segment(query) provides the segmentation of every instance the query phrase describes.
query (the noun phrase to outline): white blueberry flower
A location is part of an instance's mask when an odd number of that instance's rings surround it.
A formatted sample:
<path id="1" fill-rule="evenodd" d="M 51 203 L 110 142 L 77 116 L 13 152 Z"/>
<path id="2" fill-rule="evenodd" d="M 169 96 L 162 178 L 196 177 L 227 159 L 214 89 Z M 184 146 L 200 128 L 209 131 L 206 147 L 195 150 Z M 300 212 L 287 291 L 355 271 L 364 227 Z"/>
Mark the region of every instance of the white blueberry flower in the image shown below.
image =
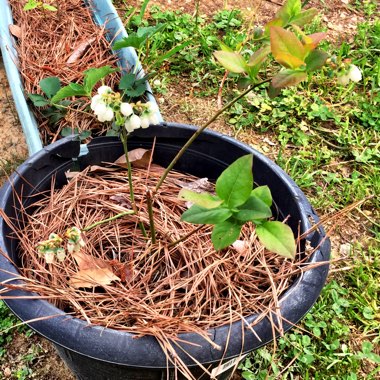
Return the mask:
<path id="1" fill-rule="evenodd" d="M 344 86 L 348 84 L 350 80 L 350 78 L 348 74 L 345 73 L 337 77 L 337 82 L 342 85 Z"/>
<path id="2" fill-rule="evenodd" d="M 348 71 L 348 75 L 350 80 L 357 83 L 357 82 L 361 81 L 362 77 L 362 74 L 360 69 L 355 65 L 351 64 Z"/>
<path id="3" fill-rule="evenodd" d="M 130 119 L 129 120 L 132 128 L 135 129 L 137 129 L 141 127 L 141 121 L 140 117 L 134 114 L 130 117 Z"/>
<path id="4" fill-rule="evenodd" d="M 132 106 L 128 103 L 121 103 L 120 107 L 120 111 L 124 116 L 128 117 L 133 114 L 133 110 Z"/>
<path id="5" fill-rule="evenodd" d="M 155 124 L 159 124 L 159 119 L 156 113 L 153 113 L 149 115 L 150 124 L 157 125 Z"/>
<path id="6" fill-rule="evenodd" d="M 99 92 L 97 93 L 101 95 L 104 94 L 111 93 L 112 91 L 112 89 L 108 86 L 102 85 L 104 86 L 100 86 L 97 91 Z"/>
<path id="7" fill-rule="evenodd" d="M 71 242 L 68 242 L 67 245 L 67 249 L 68 253 L 72 254 L 75 250 L 75 244 Z"/>
<path id="8" fill-rule="evenodd" d="M 54 251 L 52 250 L 47 250 L 44 255 L 46 263 L 49 263 L 50 264 L 54 262 L 55 256 Z"/>
<path id="9" fill-rule="evenodd" d="M 127 119 L 124 124 L 124 126 L 128 133 L 134 132 L 132 131 L 134 130 L 130 122 L 130 119 Z"/>
<path id="10" fill-rule="evenodd" d="M 111 107 L 106 107 L 106 108 L 103 113 L 97 114 L 98 119 L 100 122 L 111 121 L 113 121 L 112 120 L 114 116 L 114 112 Z"/>
<path id="11" fill-rule="evenodd" d="M 96 95 L 92 98 L 90 107 L 94 112 L 96 108 L 96 107 L 99 103 L 103 103 L 102 96 L 99 94 Z"/>
<path id="12" fill-rule="evenodd" d="M 150 113 L 155 113 L 159 111 L 159 109 L 156 103 L 152 102 L 153 101 L 149 101 L 146 103 L 145 104 L 147 108 Z"/>
<path id="13" fill-rule="evenodd" d="M 102 102 L 98 102 L 94 108 L 94 112 L 96 116 L 101 115 L 105 113 L 107 109 L 107 108 L 106 104 Z"/>
<path id="14" fill-rule="evenodd" d="M 140 119 L 141 121 L 141 128 L 145 129 L 149 127 L 150 123 L 150 116 L 148 115 L 143 115 L 143 117 L 142 115 Z"/>
<path id="15" fill-rule="evenodd" d="M 66 256 L 66 253 L 64 248 L 58 248 L 56 252 L 56 256 L 58 260 L 58 261 L 63 262 Z"/>

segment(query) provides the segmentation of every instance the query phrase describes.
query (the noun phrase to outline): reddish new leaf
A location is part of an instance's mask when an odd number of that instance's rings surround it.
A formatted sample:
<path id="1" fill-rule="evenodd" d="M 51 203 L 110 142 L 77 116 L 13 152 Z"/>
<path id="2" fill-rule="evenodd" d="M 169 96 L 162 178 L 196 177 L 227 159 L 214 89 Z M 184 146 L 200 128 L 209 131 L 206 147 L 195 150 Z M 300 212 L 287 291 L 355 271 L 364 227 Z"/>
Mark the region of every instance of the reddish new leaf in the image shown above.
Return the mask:
<path id="1" fill-rule="evenodd" d="M 300 71 L 288 70 L 284 70 L 280 72 L 272 79 L 271 85 L 275 88 L 281 88 L 296 85 L 306 79 L 307 79 L 307 73 Z"/>
<path id="2" fill-rule="evenodd" d="M 277 26 L 272 26 L 270 29 L 270 34 L 271 50 L 274 57 L 277 62 L 282 63 L 284 58 L 288 58 L 292 56 L 302 62 L 306 55 L 306 51 L 304 47 L 295 34 L 289 31 Z M 288 67 L 295 68 L 290 60 L 287 61 Z"/>
<path id="3" fill-rule="evenodd" d="M 306 36 L 304 36 L 303 39 L 304 48 L 305 48 L 307 52 L 309 52 L 315 49 L 324 38 L 326 38 L 327 34 L 322 32 L 318 32 L 320 33 L 316 33 Z"/>

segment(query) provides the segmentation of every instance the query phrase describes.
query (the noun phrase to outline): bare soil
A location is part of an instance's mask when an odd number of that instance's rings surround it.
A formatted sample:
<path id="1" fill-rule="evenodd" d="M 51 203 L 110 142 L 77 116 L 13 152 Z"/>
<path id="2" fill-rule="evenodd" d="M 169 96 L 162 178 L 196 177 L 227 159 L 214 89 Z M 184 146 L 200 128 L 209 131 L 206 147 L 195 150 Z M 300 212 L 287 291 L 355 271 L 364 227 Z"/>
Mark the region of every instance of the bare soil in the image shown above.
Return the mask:
<path id="1" fill-rule="evenodd" d="M 55 380 L 73 380 L 74 378 L 57 354 L 51 344 L 36 335 L 28 336 L 15 332 L 11 343 L 7 345 L 5 355 L 0 358 L 0 379 L 19 379 L 15 372 L 25 367 L 32 371 L 22 379 Z M 20 125 L 13 105 L 2 62 L 0 63 L 0 185 L 17 163 L 23 161 L 28 155 L 27 149 Z M 171 85 L 169 94 L 158 96 L 161 111 L 165 120 L 200 125 L 204 119 L 206 115 L 211 115 L 216 108 L 216 99 L 210 98 L 195 98 L 190 84 Z M 323 19 L 329 31 L 329 38 L 338 43 L 342 39 L 350 41 L 355 31 L 357 23 L 365 20 L 359 12 L 349 9 L 348 0 L 329 0 L 323 3 L 319 1 L 314 0 L 309 3 L 321 9 L 324 15 Z M 267 0 L 202 0 L 200 4 L 200 13 L 210 17 L 217 11 L 224 8 L 239 8 L 249 18 L 254 18 L 260 25 L 270 18 L 281 4 L 282 0 L 271 1 Z M 269 136 L 258 135 L 251 129 L 240 133 L 235 137 L 273 158 L 277 155 L 278 147 L 276 141 Z M 366 230 L 360 220 L 351 215 L 350 220 L 345 220 L 332 239 L 334 251 L 338 252 L 342 242 L 353 240 L 353 235 L 358 236 Z M 162 8 L 195 14 L 194 0 L 177 1 L 173 0 L 151 0 L 150 5 L 158 5 Z M 228 135 L 232 134 L 231 130 L 223 121 L 219 121 L 213 128 Z M 131 5 L 140 5 L 142 1 L 132 0 Z M 234 379 L 239 379 L 240 375 L 235 375 Z"/>

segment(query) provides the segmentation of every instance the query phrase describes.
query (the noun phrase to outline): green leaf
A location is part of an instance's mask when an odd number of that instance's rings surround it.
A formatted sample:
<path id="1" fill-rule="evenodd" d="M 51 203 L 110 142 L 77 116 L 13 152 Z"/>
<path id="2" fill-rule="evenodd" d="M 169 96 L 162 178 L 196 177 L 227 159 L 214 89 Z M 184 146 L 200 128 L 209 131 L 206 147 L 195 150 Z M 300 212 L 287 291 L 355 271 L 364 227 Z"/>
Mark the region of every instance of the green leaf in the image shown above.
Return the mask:
<path id="1" fill-rule="evenodd" d="M 140 84 L 136 86 L 136 87 L 128 89 L 127 89 L 123 92 L 130 97 L 139 97 L 143 95 L 145 93 L 146 89 L 146 85 L 144 84 Z"/>
<path id="2" fill-rule="evenodd" d="M 119 84 L 119 89 L 123 89 L 130 88 L 132 87 L 136 80 L 136 74 L 132 73 L 127 73 L 121 77 Z"/>
<path id="3" fill-rule="evenodd" d="M 138 28 L 137 32 L 137 36 L 139 37 L 143 37 L 146 39 L 152 36 L 161 30 L 167 25 L 163 23 L 162 24 L 158 24 L 154 26 L 142 27 Z"/>
<path id="4" fill-rule="evenodd" d="M 224 221 L 230 217 L 232 213 L 229 209 L 225 208 L 220 208 L 208 209 L 201 207 L 197 205 L 193 205 L 193 206 L 183 213 L 181 217 L 181 220 L 191 223 L 198 224 L 215 224 L 220 223 Z"/>
<path id="5" fill-rule="evenodd" d="M 266 186 L 260 186 L 251 191 L 251 195 L 253 195 L 259 199 L 265 204 L 269 207 L 273 206 L 272 205 L 272 197 L 271 192 L 268 186 L 264 185 Z"/>
<path id="6" fill-rule="evenodd" d="M 87 92 L 84 88 L 84 87 L 78 84 L 74 83 L 70 83 L 70 84 L 62 88 L 52 97 L 51 102 L 52 103 L 56 103 L 63 99 L 74 96 L 87 96 Z"/>
<path id="7" fill-rule="evenodd" d="M 219 197 L 226 202 L 229 208 L 234 208 L 243 204 L 249 197 L 251 193 L 253 185 L 253 176 L 252 171 L 253 155 L 249 154 L 241 157 L 234 162 L 226 169 L 220 175 L 216 182 L 216 192 Z"/>
<path id="8" fill-rule="evenodd" d="M 251 77 L 256 77 L 262 65 L 265 61 L 271 50 L 270 46 L 263 46 L 265 47 L 261 48 L 251 55 L 251 56 L 247 65 L 248 66 L 248 70 Z"/>
<path id="9" fill-rule="evenodd" d="M 301 27 L 312 21 L 317 14 L 318 14 L 318 10 L 315 8 L 311 8 L 306 10 L 305 10 L 298 14 L 292 17 L 290 21 L 291 24 L 294 24 Z"/>
<path id="10" fill-rule="evenodd" d="M 50 104 L 50 102 L 45 98 L 41 95 L 37 94 L 28 94 L 28 96 L 32 102 L 33 102 L 34 106 L 38 107 L 42 107 Z"/>
<path id="11" fill-rule="evenodd" d="M 38 6 L 38 2 L 34 0 L 28 0 L 28 2 L 24 5 L 23 10 L 26 11 L 34 9 Z"/>
<path id="12" fill-rule="evenodd" d="M 78 134 L 78 128 L 74 128 L 74 130 L 70 127 L 64 127 L 61 132 L 61 136 L 64 137 L 70 136 L 76 134 Z"/>
<path id="13" fill-rule="evenodd" d="M 234 52 L 232 48 L 231 48 L 227 45 L 221 41 L 219 41 L 220 48 L 223 50 L 221 51 Z"/>
<path id="14" fill-rule="evenodd" d="M 306 65 L 306 69 L 308 72 L 312 72 L 319 69 L 324 66 L 325 63 L 329 56 L 325 51 L 321 50 L 314 50 L 306 57 L 305 61 Z"/>
<path id="15" fill-rule="evenodd" d="M 165 27 L 165 24 L 159 24 L 155 26 L 143 27 L 138 29 L 137 32 L 129 34 L 129 36 L 122 39 L 114 43 L 113 48 L 117 50 L 126 47 L 132 47 L 138 49 L 144 44 L 147 39 Z"/>
<path id="16" fill-rule="evenodd" d="M 115 42 L 112 48 L 116 50 L 128 47 L 132 47 L 136 49 L 139 49 L 142 45 L 145 42 L 146 38 L 142 36 L 138 37 L 136 33 L 133 33 L 129 35 L 129 36 Z"/>
<path id="17" fill-rule="evenodd" d="M 287 69 L 287 70 L 280 71 L 275 77 L 273 77 L 271 84 L 274 88 L 282 88 L 284 87 L 296 85 L 301 82 L 307 79 L 307 75 L 306 72 L 300 71 L 296 71 Z"/>
<path id="18" fill-rule="evenodd" d="M 181 190 L 178 195 L 178 198 L 182 200 L 189 201 L 195 204 L 204 208 L 209 209 L 215 208 L 219 206 L 223 203 L 223 200 L 220 200 L 219 198 L 208 193 L 198 193 L 194 191 L 187 189 L 181 189 Z"/>
<path id="19" fill-rule="evenodd" d="M 276 14 L 276 18 L 281 18 L 285 25 L 289 20 L 290 18 L 294 17 L 300 13 L 302 8 L 301 0 L 287 0 L 284 4 L 278 11 Z"/>
<path id="20" fill-rule="evenodd" d="M 251 193 L 251 195 L 245 203 L 238 208 L 239 212 L 233 215 L 238 220 L 243 222 L 260 220 L 268 218 L 272 216 L 272 212 L 269 206 L 265 203 L 258 197 Z"/>
<path id="21" fill-rule="evenodd" d="M 292 231 L 289 226 L 278 221 L 269 221 L 257 226 L 256 227 L 256 232 L 258 237 L 260 241 L 266 248 L 272 252 L 288 258 L 294 258 L 296 254 L 296 246 L 294 236 Z"/>
<path id="22" fill-rule="evenodd" d="M 59 78 L 55 77 L 49 77 L 41 80 L 39 83 L 41 89 L 46 95 L 49 99 L 57 93 L 61 87 L 60 81 Z"/>
<path id="23" fill-rule="evenodd" d="M 227 70 L 233 73 L 242 73 L 246 72 L 247 67 L 245 61 L 243 57 L 240 53 L 235 52 L 223 51 L 214 51 L 214 56 L 221 65 Z"/>
<path id="24" fill-rule="evenodd" d="M 232 244 L 239 238 L 241 229 L 241 224 L 228 220 L 227 220 L 222 223 L 219 223 L 214 226 L 213 231 L 211 237 L 212 242 L 216 250 L 220 250 L 225 248 Z"/>
<path id="25" fill-rule="evenodd" d="M 118 69 L 111 68 L 109 65 L 98 68 L 92 68 L 85 71 L 84 70 L 84 75 L 83 86 L 88 96 L 91 96 L 92 91 L 94 86 L 102 79 L 112 73 L 118 70 Z"/>
<path id="26" fill-rule="evenodd" d="M 43 9 L 50 11 L 57 11 L 57 8 L 48 4 L 44 4 L 42 5 Z"/>
<path id="27" fill-rule="evenodd" d="M 277 26 L 272 26 L 270 29 L 270 36 L 271 50 L 275 60 L 281 63 L 278 59 L 280 56 L 282 61 L 285 57 L 292 56 L 299 61 L 303 62 L 306 54 L 306 51 L 304 47 L 301 42 L 294 33 Z"/>
<path id="28" fill-rule="evenodd" d="M 83 131 L 81 131 L 79 135 L 80 141 L 82 141 L 86 139 L 91 136 L 91 131 L 87 130 Z"/>
<path id="29" fill-rule="evenodd" d="M 263 46 L 265 47 L 261 48 L 252 54 L 249 60 L 248 65 L 249 66 L 261 66 L 261 65 L 265 60 L 271 51 L 271 50 L 270 46 Z"/>

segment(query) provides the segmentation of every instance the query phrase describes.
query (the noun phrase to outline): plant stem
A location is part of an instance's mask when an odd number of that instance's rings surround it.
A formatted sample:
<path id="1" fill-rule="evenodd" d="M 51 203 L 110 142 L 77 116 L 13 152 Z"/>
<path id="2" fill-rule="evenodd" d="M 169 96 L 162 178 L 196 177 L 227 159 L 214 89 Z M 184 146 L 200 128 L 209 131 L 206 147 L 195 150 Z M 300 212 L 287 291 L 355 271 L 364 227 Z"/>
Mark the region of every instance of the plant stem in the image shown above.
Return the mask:
<path id="1" fill-rule="evenodd" d="M 225 106 L 221 109 L 210 119 L 201 127 L 194 133 L 186 143 L 180 150 L 165 170 L 156 186 L 155 191 L 157 192 L 166 178 L 169 173 L 177 162 L 197 137 L 212 123 L 223 113 L 228 109 L 235 103 L 249 93 L 249 92 L 265 83 L 269 82 L 272 79 L 268 79 L 253 85 L 243 92 L 243 93 L 236 97 Z"/>
<path id="2" fill-rule="evenodd" d="M 153 213 L 152 198 L 152 193 L 150 189 L 149 188 L 146 192 L 147 205 L 149 218 L 150 230 L 151 234 L 151 238 L 152 244 L 155 244 L 156 242 L 156 234 L 155 230 Z"/>
<path id="3" fill-rule="evenodd" d="M 128 181 L 130 192 L 130 197 L 132 205 L 133 210 L 136 211 L 136 206 L 134 196 L 133 185 L 132 181 L 131 166 L 128 155 L 127 139 L 128 137 L 126 130 L 122 126 L 121 131 L 122 131 L 121 135 L 121 138 L 123 145 L 126 160 L 128 173 Z"/>
<path id="4" fill-rule="evenodd" d="M 126 130 L 122 125 L 121 130 L 121 138 L 123 145 L 126 161 L 127 165 L 128 177 L 128 181 L 130 192 L 130 196 L 132 207 L 135 213 L 138 214 L 138 212 L 137 207 L 135 202 L 133 186 L 132 177 L 132 170 L 130 161 L 128 156 L 128 152 L 127 141 L 128 135 Z M 144 225 L 140 220 L 139 222 L 139 226 L 142 233 L 144 237 L 147 237 L 146 231 Z"/>
<path id="5" fill-rule="evenodd" d="M 128 211 L 123 212 L 115 215 L 115 216 L 105 219 L 101 220 L 90 225 L 82 229 L 82 231 L 86 232 L 99 225 L 118 219 L 127 215 L 132 215 L 136 213 L 132 210 L 128 210 Z"/>
<path id="6" fill-rule="evenodd" d="M 203 224 L 199 226 L 191 231 L 187 234 L 177 240 L 172 242 L 168 244 L 168 247 L 172 247 L 186 240 L 192 235 L 200 230 L 200 229 L 205 226 Z"/>

